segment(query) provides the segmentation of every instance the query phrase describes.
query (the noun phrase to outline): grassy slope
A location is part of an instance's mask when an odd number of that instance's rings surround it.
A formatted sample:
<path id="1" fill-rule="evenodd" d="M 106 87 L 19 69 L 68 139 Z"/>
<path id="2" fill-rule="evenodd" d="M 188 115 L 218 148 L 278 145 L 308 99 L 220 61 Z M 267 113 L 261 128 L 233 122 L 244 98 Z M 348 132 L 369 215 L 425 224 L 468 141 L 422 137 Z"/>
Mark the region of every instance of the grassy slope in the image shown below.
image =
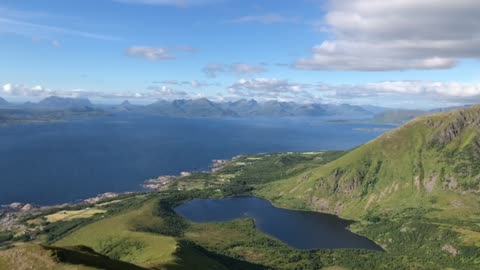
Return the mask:
<path id="1" fill-rule="evenodd" d="M 83 270 L 96 269 L 86 266 L 77 266 L 66 264 L 56 261 L 53 257 L 53 252 L 49 250 L 45 249 L 38 245 L 30 244 L 20 244 L 15 247 L 4 251 L 0 251 L 0 270 L 21 269 L 41 269 L 78 270 Z"/>
<path id="2" fill-rule="evenodd" d="M 352 230 L 367 236 L 385 248 L 389 252 L 409 259 L 416 258 L 423 262 L 418 266 L 435 268 L 440 266 L 462 269 L 480 268 L 480 250 L 478 242 L 480 238 L 480 199 L 478 195 L 480 176 L 480 105 L 472 108 L 427 116 L 419 118 L 364 145 L 327 164 L 305 172 L 298 176 L 262 185 L 255 191 L 258 195 L 268 198 L 278 205 L 290 208 L 309 209 L 333 213 L 360 221 L 352 226 Z"/>
<path id="3" fill-rule="evenodd" d="M 0 252 L 0 270 L 5 270 L 16 269 L 20 270 L 27 269 L 35 269 L 42 270 L 46 269 L 75 270 L 104 269 L 107 270 L 143 270 L 147 269 L 132 264 L 112 259 L 106 256 L 100 254 L 87 247 L 80 246 L 64 248 L 34 244 L 18 244 L 14 247 Z"/>
<path id="4" fill-rule="evenodd" d="M 236 220 L 231 222 L 209 223 L 193 223 L 187 222 L 186 226 L 182 226 L 181 233 L 175 239 L 177 248 L 172 254 L 173 260 L 153 265 L 157 269 L 166 269 L 171 270 L 184 269 L 319 269 L 324 266 L 339 266 L 349 269 L 373 269 L 374 265 L 379 269 L 409 269 L 416 264 L 421 265 L 425 259 L 413 256 L 408 257 L 409 261 L 405 263 L 402 255 L 360 250 L 329 250 L 307 251 L 296 250 L 256 229 L 252 220 Z M 119 235 L 132 232 L 132 228 L 138 228 L 137 223 L 145 224 L 140 228 L 144 230 L 157 231 L 157 234 L 150 234 L 155 242 L 155 236 L 161 236 L 158 232 L 176 232 L 178 221 L 167 221 L 169 217 L 163 211 L 149 211 L 161 205 L 157 202 L 179 202 L 194 197 L 203 196 L 202 193 L 188 192 L 180 192 L 169 195 L 160 195 L 160 199 L 152 199 L 142 208 L 129 210 L 125 213 L 90 224 L 74 232 L 58 243 L 63 243 L 67 241 L 68 246 L 88 243 L 95 245 L 98 239 L 102 239 L 105 229 L 99 231 L 99 224 L 107 224 L 122 227 L 122 223 L 126 222 L 131 225 L 115 232 Z M 108 249 L 102 249 L 99 244 L 95 251 L 116 258 L 115 253 L 111 253 Z M 116 251 L 129 252 L 129 245 L 118 245 Z M 140 258 L 134 261 L 141 265 Z M 146 206 L 151 209 L 145 213 Z M 122 239 L 116 236 L 115 240 Z M 72 238 L 78 239 L 70 242 Z M 126 215 L 132 218 L 124 218 Z"/>
<path id="5" fill-rule="evenodd" d="M 151 215 L 153 200 L 144 205 L 141 209 L 125 213 L 90 224 L 76 231 L 59 241 L 54 245 L 65 246 L 70 246 L 83 245 L 91 247 L 96 251 L 109 256 L 113 258 L 147 267 L 150 267 L 169 262 L 173 262 L 174 258 L 172 254 L 175 250 L 176 246 L 176 241 L 171 237 L 141 232 L 137 232 L 130 230 L 131 223 L 144 221 L 147 222 L 155 222 L 156 217 Z"/>
<path id="6" fill-rule="evenodd" d="M 256 193 L 262 196 L 271 199 L 276 203 L 288 207 L 305 208 L 336 213 L 346 217 L 357 219 L 370 211 L 381 212 L 396 211 L 411 207 L 422 207 L 446 210 L 451 217 L 464 218 L 477 212 L 478 196 L 470 189 L 479 189 L 480 177 L 479 163 L 480 147 L 480 106 L 467 109 L 418 118 L 402 127 L 385 134 L 369 143 L 358 148 L 330 163 L 305 172 L 300 176 L 266 184 Z M 456 135 L 449 138 L 448 132 Z"/>
<path id="7" fill-rule="evenodd" d="M 193 269 L 206 270 L 215 269 L 224 270 L 233 268 L 224 265 L 229 263 L 235 266 L 247 265 L 249 269 L 253 269 L 250 264 L 246 263 L 204 250 L 203 248 L 178 237 L 164 235 L 158 232 L 166 229 L 176 231 L 166 220 L 167 216 L 155 214 L 155 207 L 159 205 L 158 197 L 146 201 L 141 208 L 133 208 L 114 216 L 87 225 L 77 230 L 56 242 L 54 246 L 66 247 L 82 245 L 90 247 L 97 252 L 107 256 L 112 259 L 130 263 L 150 269 L 163 269 L 172 270 Z"/>

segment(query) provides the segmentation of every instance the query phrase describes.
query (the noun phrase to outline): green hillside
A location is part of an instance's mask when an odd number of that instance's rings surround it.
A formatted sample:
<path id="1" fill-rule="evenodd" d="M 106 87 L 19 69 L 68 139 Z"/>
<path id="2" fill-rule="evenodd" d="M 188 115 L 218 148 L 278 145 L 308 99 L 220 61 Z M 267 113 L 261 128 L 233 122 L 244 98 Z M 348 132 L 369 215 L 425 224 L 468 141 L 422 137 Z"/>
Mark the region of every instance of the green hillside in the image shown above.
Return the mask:
<path id="1" fill-rule="evenodd" d="M 352 150 L 336 160 L 306 171 L 299 175 L 285 179 L 260 185 L 254 192 L 258 195 L 264 197 L 283 207 L 327 212 L 358 221 L 351 226 L 351 230 L 366 236 L 382 246 L 389 254 L 403 256 L 410 262 L 414 258 L 426 261 L 413 268 L 437 269 L 448 267 L 456 269 L 472 269 L 480 266 L 480 105 L 469 108 L 420 117 L 364 145 Z"/>
<path id="2" fill-rule="evenodd" d="M 371 211 L 387 212 L 412 207 L 432 207 L 451 211 L 451 215 L 460 214 L 459 208 L 463 211 L 476 211 L 476 204 L 470 202 L 477 200 L 477 193 L 480 189 L 480 105 L 471 108 L 421 117 L 410 122 L 404 126 L 387 133 L 372 141 L 351 151 L 338 159 L 323 166 L 304 172 L 302 175 L 262 186 L 258 194 L 271 199 L 278 204 L 289 207 L 304 208 L 330 212 L 353 218 L 357 218 Z"/>

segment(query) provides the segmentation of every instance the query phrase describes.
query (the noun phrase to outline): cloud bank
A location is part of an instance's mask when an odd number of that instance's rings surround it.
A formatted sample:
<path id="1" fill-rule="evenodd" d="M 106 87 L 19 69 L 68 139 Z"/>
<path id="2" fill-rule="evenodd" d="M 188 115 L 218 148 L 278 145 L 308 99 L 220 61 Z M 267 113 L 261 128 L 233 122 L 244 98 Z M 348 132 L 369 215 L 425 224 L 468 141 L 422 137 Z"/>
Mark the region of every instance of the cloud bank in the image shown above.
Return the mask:
<path id="1" fill-rule="evenodd" d="M 213 78 L 217 77 L 221 73 L 229 73 L 237 75 L 254 75 L 266 72 L 267 71 L 264 67 L 257 65 L 248 64 L 242 63 L 233 64 L 229 65 L 223 64 L 218 64 L 212 63 L 203 68 L 204 74 L 208 77 Z"/>
<path id="2" fill-rule="evenodd" d="M 295 19 L 287 17 L 277 14 L 266 14 L 264 15 L 249 15 L 240 17 L 229 21 L 231 23 L 255 23 L 270 24 L 279 23 L 292 22 L 296 21 Z"/>
<path id="3" fill-rule="evenodd" d="M 236 81 L 223 89 L 217 84 L 198 81 L 186 81 L 168 80 L 155 82 L 144 91 L 119 92 L 93 91 L 80 89 L 66 90 L 52 90 L 40 85 L 31 87 L 20 84 L 14 84 L 8 83 L 2 86 L 2 90 L 5 95 L 29 98 L 39 98 L 48 96 L 79 97 L 85 98 L 147 100 L 152 101 L 159 99 L 190 99 L 200 97 L 207 97 L 213 100 L 235 100 L 241 98 L 253 98 L 259 100 L 269 100 L 292 101 L 303 103 L 315 103 L 321 100 L 334 103 L 370 104 L 374 101 L 382 100 L 382 104 L 374 104 L 372 105 L 397 104 L 401 102 L 407 102 L 418 108 L 430 103 L 443 104 L 468 104 L 480 102 L 480 83 L 444 82 L 416 81 L 388 81 L 358 84 L 299 83 L 284 79 L 268 78 L 244 78 Z M 217 87 L 220 93 L 215 95 L 206 95 L 198 91 L 206 87 Z"/>
<path id="4" fill-rule="evenodd" d="M 161 47 L 156 47 L 136 46 L 132 46 L 127 49 L 127 55 L 128 55 L 132 57 L 142 58 L 144 59 L 153 61 L 169 59 L 175 59 L 176 57 L 175 55 L 171 54 L 167 48 Z"/>
<path id="5" fill-rule="evenodd" d="M 330 0 L 328 7 L 328 11 L 324 19 L 320 24 L 319 30 L 330 33 L 333 37 L 313 47 L 311 56 L 297 60 L 294 66 L 300 69 L 319 70 L 346 70 L 377 71 L 419 69 L 447 69 L 455 66 L 460 59 L 480 59 L 480 16 L 480 1 L 474 0 L 457 0 L 453 1 L 435 0 L 388 0 Z"/>
<path id="6" fill-rule="evenodd" d="M 130 46 L 127 50 L 127 55 L 131 57 L 142 58 L 151 61 L 167 60 L 172 59 L 176 59 L 177 57 L 175 53 L 178 52 L 192 52 L 190 53 L 196 52 L 195 48 L 188 46 L 161 47 L 153 46 Z"/>

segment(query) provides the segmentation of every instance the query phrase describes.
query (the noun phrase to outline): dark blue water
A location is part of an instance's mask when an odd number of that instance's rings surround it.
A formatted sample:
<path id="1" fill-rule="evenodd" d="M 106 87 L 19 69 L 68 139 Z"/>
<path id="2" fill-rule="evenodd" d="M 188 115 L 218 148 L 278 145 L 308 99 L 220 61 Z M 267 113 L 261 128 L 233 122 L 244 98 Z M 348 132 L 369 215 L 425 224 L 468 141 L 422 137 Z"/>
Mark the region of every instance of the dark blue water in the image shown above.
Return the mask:
<path id="1" fill-rule="evenodd" d="M 41 204 L 51 204 L 67 202 L 93 196 L 107 191 L 118 192 L 139 190 L 142 182 L 146 179 L 163 175 L 177 174 L 182 171 L 207 170 L 212 159 L 225 159 L 240 154 L 248 154 L 266 152 L 303 151 L 348 149 L 368 141 L 379 135 L 380 132 L 357 131 L 353 128 L 366 127 L 386 127 L 382 125 L 331 123 L 316 119 L 172 119 L 157 117 L 116 116 L 102 119 L 61 123 L 20 125 L 0 128 L 0 205 L 17 201 Z"/>
<path id="2" fill-rule="evenodd" d="M 180 215 L 194 222 L 212 222 L 227 221 L 240 218 L 251 218 L 255 220 L 256 227 L 260 230 L 270 235 L 279 239 L 292 247 L 302 249 L 337 248 L 360 248 L 381 251 L 383 249 L 367 238 L 357 235 L 345 229 L 351 223 L 332 215 L 313 212 L 298 211 L 283 209 L 275 207 L 265 200 L 255 197 L 232 197 L 234 198 L 216 199 L 196 199 L 179 206 L 174 210 Z"/>

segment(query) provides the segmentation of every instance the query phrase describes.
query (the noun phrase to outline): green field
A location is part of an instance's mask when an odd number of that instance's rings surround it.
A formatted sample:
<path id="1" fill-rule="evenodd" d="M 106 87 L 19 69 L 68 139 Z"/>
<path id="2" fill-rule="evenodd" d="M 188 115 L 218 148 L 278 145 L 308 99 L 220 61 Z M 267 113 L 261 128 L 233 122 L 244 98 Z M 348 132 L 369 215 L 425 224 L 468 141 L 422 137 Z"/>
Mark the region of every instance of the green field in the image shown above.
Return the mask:
<path id="1" fill-rule="evenodd" d="M 102 214 L 106 212 L 105 210 L 93 208 L 85 208 L 87 209 L 77 210 L 70 210 L 72 211 L 64 210 L 60 211 L 56 213 L 45 216 L 45 219 L 49 222 L 55 222 L 65 220 L 70 220 L 80 218 L 88 218 L 92 217 L 97 214 Z"/>
<path id="2" fill-rule="evenodd" d="M 152 207 L 153 201 L 148 201 L 141 208 L 90 224 L 76 231 L 55 243 L 55 245 L 62 246 L 73 246 L 82 245 L 91 247 L 96 251 L 106 255 L 112 258 L 140 265 L 146 267 L 151 267 L 162 264 L 174 262 L 173 254 L 175 251 L 177 244 L 174 238 L 150 233 L 132 231 L 130 228 L 134 222 L 155 222 L 161 220 L 152 215 Z"/>

